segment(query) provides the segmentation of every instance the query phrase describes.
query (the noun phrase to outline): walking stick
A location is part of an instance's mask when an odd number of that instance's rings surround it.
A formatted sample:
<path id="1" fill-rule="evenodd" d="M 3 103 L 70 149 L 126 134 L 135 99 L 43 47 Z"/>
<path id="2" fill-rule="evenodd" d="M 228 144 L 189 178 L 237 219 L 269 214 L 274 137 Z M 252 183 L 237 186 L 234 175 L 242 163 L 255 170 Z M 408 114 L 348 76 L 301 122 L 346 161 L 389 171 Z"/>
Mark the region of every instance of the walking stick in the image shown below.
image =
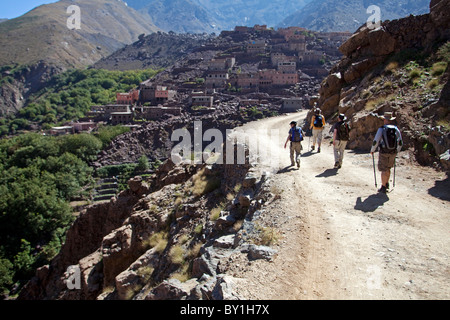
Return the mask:
<path id="1" fill-rule="evenodd" d="M 372 152 L 373 164 L 374 173 L 375 185 L 377 189 L 376 171 L 375 168 L 375 162 L 374 155 Z"/>
<path id="2" fill-rule="evenodd" d="M 395 157 L 394 164 L 394 172 L 393 183 L 393 187 L 395 187 L 395 183 L 396 179 L 395 180 L 396 176 L 396 159 Z"/>

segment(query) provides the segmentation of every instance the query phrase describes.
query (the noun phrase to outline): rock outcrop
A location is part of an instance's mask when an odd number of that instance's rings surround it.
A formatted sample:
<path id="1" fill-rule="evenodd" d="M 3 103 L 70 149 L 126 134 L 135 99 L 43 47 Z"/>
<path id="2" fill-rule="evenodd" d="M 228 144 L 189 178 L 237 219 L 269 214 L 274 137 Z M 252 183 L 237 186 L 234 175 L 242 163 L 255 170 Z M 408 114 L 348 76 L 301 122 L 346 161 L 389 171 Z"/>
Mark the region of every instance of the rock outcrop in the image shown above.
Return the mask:
<path id="1" fill-rule="evenodd" d="M 107 202 L 96 204 L 85 209 L 67 232 L 66 241 L 57 257 L 48 265 L 37 270 L 36 275 L 22 290 L 18 299 L 30 300 L 60 299 L 64 300 L 127 299 L 155 300 L 186 299 L 240 299 L 233 289 L 235 284 L 244 280 L 228 275 L 227 271 L 236 255 L 245 255 L 249 260 L 262 259 L 270 261 L 277 255 L 275 250 L 257 241 L 260 231 L 255 225 L 262 204 L 270 198 L 267 174 L 258 172 L 247 161 L 244 165 L 218 164 L 206 165 L 176 164 L 169 159 L 147 180 L 137 176 L 129 181 L 129 188 Z"/>
<path id="2" fill-rule="evenodd" d="M 322 83 L 319 92 L 318 106 L 322 111 L 328 121 L 335 122 L 339 113 L 343 113 L 350 119 L 353 129 L 350 135 L 349 148 L 369 149 L 377 128 L 384 123 L 380 116 L 387 111 L 393 111 L 397 116 L 397 121 L 404 133 L 405 147 L 411 149 L 418 161 L 423 164 L 437 163 L 439 155 L 445 153 L 450 147 L 448 127 L 439 126 L 439 122 L 448 123 L 449 119 L 448 113 L 449 103 L 449 83 L 448 56 L 442 63 L 448 67 L 444 75 L 434 76 L 421 65 L 416 65 L 418 61 L 426 61 L 421 64 L 430 66 L 438 56 L 437 48 L 444 48 L 450 39 L 449 30 L 450 19 L 448 10 L 444 9 L 450 6 L 450 0 L 433 0 L 430 4 L 430 13 L 418 16 L 411 16 L 401 19 L 383 22 L 379 28 L 371 29 L 363 24 L 339 49 L 344 55 L 341 61 L 333 67 L 328 76 Z M 312 110 L 305 121 L 305 129 L 309 128 L 309 122 L 312 116 Z M 450 168 L 449 162 L 444 160 L 440 162 L 446 169 Z M 415 69 L 416 74 L 410 72 Z M 441 88 L 439 91 L 432 88 Z"/>

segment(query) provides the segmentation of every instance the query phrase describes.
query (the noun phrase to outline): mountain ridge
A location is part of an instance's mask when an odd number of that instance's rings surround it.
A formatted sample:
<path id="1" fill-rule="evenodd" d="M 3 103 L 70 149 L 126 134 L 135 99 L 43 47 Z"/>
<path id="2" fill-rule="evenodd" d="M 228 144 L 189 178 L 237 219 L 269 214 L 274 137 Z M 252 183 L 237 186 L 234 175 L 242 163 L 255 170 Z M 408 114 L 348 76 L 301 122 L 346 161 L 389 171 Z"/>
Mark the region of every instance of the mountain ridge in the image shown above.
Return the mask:
<path id="1" fill-rule="evenodd" d="M 420 0 L 416 1 L 410 0 L 391 1 L 385 0 L 365 1 L 367 0 L 348 0 L 344 1 L 338 0 L 321 0 L 308 3 L 301 11 L 298 11 L 287 17 L 277 26 L 282 27 L 293 25 L 303 27 L 311 30 L 324 32 L 341 31 L 347 31 L 354 32 L 371 17 L 372 13 L 367 13 L 368 7 L 374 5 L 379 7 L 382 21 L 402 18 L 411 14 L 417 15 L 429 13 L 428 0 Z"/>
<path id="2" fill-rule="evenodd" d="M 140 34 L 153 32 L 160 30 L 133 9 L 128 7 L 122 1 L 94 0 L 96 1 L 78 0 L 73 1 L 62 0 L 55 3 L 39 6 L 20 17 L 3 22 L 0 27 L 0 65 L 15 63 L 22 64 L 32 64 L 42 60 L 54 64 L 65 67 L 79 67 L 91 64 L 121 47 L 136 40 Z M 81 26 L 79 30 L 69 30 L 67 23 L 71 14 L 66 12 L 69 5 L 77 5 L 80 9 Z"/>

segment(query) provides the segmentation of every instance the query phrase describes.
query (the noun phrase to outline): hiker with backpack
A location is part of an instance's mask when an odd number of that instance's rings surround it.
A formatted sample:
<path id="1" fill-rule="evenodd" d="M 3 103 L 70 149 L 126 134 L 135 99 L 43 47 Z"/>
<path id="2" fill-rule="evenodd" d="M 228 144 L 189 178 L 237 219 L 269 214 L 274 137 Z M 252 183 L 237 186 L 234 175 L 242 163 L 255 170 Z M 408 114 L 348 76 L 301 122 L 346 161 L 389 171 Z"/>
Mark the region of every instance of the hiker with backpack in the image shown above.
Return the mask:
<path id="1" fill-rule="evenodd" d="M 287 139 L 284 146 L 285 150 L 289 141 L 291 142 L 290 147 L 290 154 L 291 166 L 295 166 L 296 163 L 299 169 L 300 167 L 300 160 L 302 148 L 301 141 L 303 141 L 303 137 L 304 135 L 302 129 L 299 127 L 297 127 L 297 122 L 293 121 L 290 124 L 291 128 L 289 131 Z M 295 158 L 294 156 L 295 153 Z"/>
<path id="2" fill-rule="evenodd" d="M 379 146 L 379 155 L 378 168 L 381 173 L 381 177 L 382 185 L 378 192 L 385 193 L 389 190 L 389 181 L 391 172 L 391 168 L 395 166 L 396 154 L 401 151 L 403 144 L 401 133 L 397 126 L 392 122 L 397 118 L 393 117 L 393 112 L 385 112 L 383 117 L 384 125 L 379 128 L 375 136 L 371 150 L 372 157 L 374 157 L 374 153 Z"/>
<path id="3" fill-rule="evenodd" d="M 321 110 L 319 108 L 315 108 L 315 113 L 312 117 L 310 125 L 310 129 L 312 129 L 313 143 L 311 150 L 315 150 L 316 141 L 318 145 L 318 149 L 317 152 L 320 153 L 321 151 L 322 134 L 325 124 L 325 117 L 321 114 Z"/>
<path id="4" fill-rule="evenodd" d="M 347 144 L 349 139 L 349 134 L 351 129 L 347 119 L 344 114 L 339 114 L 339 120 L 333 127 L 333 143 L 335 163 L 334 168 L 339 170 L 342 166 L 345 150 Z"/>

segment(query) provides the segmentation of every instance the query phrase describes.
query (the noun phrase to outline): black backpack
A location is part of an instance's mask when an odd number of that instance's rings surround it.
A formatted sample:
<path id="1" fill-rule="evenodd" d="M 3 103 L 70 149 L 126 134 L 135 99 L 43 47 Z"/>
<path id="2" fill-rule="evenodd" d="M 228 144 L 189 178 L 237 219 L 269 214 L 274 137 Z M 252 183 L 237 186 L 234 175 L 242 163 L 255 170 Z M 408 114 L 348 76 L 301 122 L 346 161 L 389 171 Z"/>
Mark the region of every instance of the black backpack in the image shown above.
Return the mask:
<path id="1" fill-rule="evenodd" d="M 304 140 L 302 133 L 302 132 L 301 128 L 297 127 L 296 127 L 292 129 L 292 136 L 291 141 L 294 142 L 300 142 Z"/>
<path id="2" fill-rule="evenodd" d="M 321 117 L 321 115 L 317 115 L 315 116 L 314 125 L 313 123 L 314 127 L 323 127 L 322 115 Z"/>
<path id="3" fill-rule="evenodd" d="M 348 141 L 349 139 L 349 134 L 351 129 L 349 123 L 343 120 L 339 126 L 338 130 L 339 134 L 339 140 Z"/>
<path id="4" fill-rule="evenodd" d="M 382 127 L 383 129 L 382 140 L 381 147 L 385 153 L 395 153 L 397 150 L 398 144 L 396 132 L 396 127 L 391 125 L 386 125 Z"/>

